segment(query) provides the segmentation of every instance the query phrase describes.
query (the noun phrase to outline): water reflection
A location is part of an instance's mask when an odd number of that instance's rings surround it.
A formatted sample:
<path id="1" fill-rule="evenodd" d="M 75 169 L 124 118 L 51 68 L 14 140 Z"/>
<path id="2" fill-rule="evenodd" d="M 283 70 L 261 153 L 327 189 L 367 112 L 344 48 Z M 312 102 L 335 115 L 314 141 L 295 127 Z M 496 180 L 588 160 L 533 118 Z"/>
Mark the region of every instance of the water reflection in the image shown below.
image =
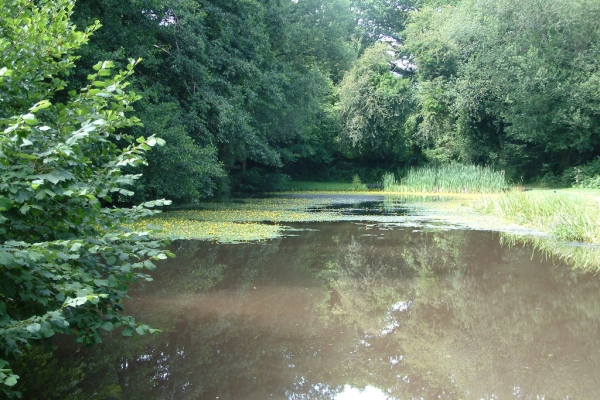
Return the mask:
<path id="1" fill-rule="evenodd" d="M 59 353 L 64 366 L 82 359 L 87 363 L 87 378 L 80 383 L 81 398 L 174 399 L 345 399 L 478 398 L 593 398 L 600 394 L 600 383 L 597 378 L 600 356 L 600 313 L 599 280 L 595 277 L 574 274 L 562 266 L 555 266 L 529 248 L 501 246 L 496 234 L 470 231 L 427 232 L 379 225 L 343 222 L 297 225 L 309 229 L 294 236 L 260 244 L 220 245 L 189 241 L 175 244 L 178 257 L 155 272 L 155 282 L 136 287 L 126 308 L 139 319 L 164 330 L 161 334 L 130 341 L 117 336 L 105 338 L 105 344 L 87 351 L 65 343 Z"/>

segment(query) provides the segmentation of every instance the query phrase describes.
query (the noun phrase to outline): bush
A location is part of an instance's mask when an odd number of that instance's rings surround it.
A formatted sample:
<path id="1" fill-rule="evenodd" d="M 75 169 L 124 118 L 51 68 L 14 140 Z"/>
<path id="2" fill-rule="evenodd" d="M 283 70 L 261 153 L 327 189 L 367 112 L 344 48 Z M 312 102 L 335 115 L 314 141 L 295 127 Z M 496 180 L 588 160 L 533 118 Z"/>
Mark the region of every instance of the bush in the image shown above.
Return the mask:
<path id="1" fill-rule="evenodd" d="M 274 172 L 266 172 L 261 168 L 252 168 L 247 171 L 232 177 L 232 187 L 234 192 L 241 193 L 261 193 L 277 191 L 283 191 L 287 190 L 290 177 L 286 174 Z"/>
<path id="2" fill-rule="evenodd" d="M 85 88 L 65 94 L 63 90 L 67 83 L 62 80 L 73 66 L 73 54 L 99 25 L 95 25 L 84 32 L 77 31 L 69 20 L 74 2 L 69 0 L 40 1 L 10 0 L 0 7 L 0 98 L 0 269 L 0 358 L 0 392 L 9 397 L 21 396 L 13 389 L 19 377 L 13 373 L 10 364 L 23 349 L 35 344 L 47 343 L 55 333 L 72 334 L 80 344 L 91 345 L 100 342 L 100 332 L 121 328 L 124 336 L 153 332 L 149 327 L 136 323 L 133 318 L 121 314 L 128 287 L 137 279 L 149 279 L 144 270 L 154 268 L 154 261 L 166 258 L 169 253 L 161 250 L 163 242 L 151 240 L 147 233 L 129 232 L 122 224 L 153 213 L 148 207 L 167 204 L 163 201 L 150 202 L 130 209 L 103 206 L 132 196 L 131 186 L 138 176 L 125 173 L 123 168 L 144 165 L 144 153 L 164 140 L 153 137 L 134 137 L 122 133 L 123 129 L 138 125 L 140 120 L 130 115 L 131 104 L 140 97 L 126 90 L 126 80 L 133 72 L 136 61 L 131 60 L 125 71 L 112 73 L 113 62 L 107 61 L 96 64 Z M 52 95 L 61 92 L 64 103 L 59 103 Z"/>
<path id="3" fill-rule="evenodd" d="M 600 158 L 583 165 L 575 166 L 569 168 L 564 171 L 560 177 L 548 173 L 542 178 L 541 183 L 549 187 L 566 187 L 589 188 L 599 188 L 598 182 L 600 174 Z"/>

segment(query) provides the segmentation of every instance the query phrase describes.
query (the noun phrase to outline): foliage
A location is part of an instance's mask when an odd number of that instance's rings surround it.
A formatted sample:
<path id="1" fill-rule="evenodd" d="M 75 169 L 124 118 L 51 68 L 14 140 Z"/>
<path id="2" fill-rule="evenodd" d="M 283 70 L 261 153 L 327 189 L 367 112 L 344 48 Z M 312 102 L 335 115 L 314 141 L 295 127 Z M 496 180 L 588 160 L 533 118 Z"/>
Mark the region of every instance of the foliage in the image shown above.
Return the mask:
<path id="1" fill-rule="evenodd" d="M 45 342 L 57 332 L 73 334 L 78 342 L 90 345 L 101 341 L 100 332 L 122 327 L 124 335 L 144 334 L 152 329 L 120 314 L 128 286 L 138 278 L 149 279 L 141 270 L 154 268 L 153 261 L 167 257 L 159 241 L 150 240 L 147 233 L 130 232 L 121 227 L 123 222 L 152 214 L 151 207 L 168 203 L 164 201 L 149 202 L 129 209 L 105 206 L 127 198 L 133 193 L 127 189 L 138 176 L 123 173 L 123 168 L 144 164 L 144 153 L 164 141 L 153 136 L 146 138 L 121 134 L 122 130 L 139 124 L 139 120 L 128 115 L 139 96 L 126 90 L 127 81 L 138 61 L 131 60 L 123 71 L 112 73 L 113 63 L 109 61 L 95 63 L 84 88 L 64 93 L 65 79 L 75 62 L 74 53 L 100 25 L 96 23 L 84 31 L 77 31 L 69 21 L 74 1 L 65 0 L 32 2 L 24 0 L 10 0 L 0 8 L 0 82 L 2 97 L 0 110 L 0 281 L 0 390 L 12 397 L 20 394 L 11 390 L 19 378 L 11 372 L 9 361 L 23 349 L 37 342 Z"/>
<path id="2" fill-rule="evenodd" d="M 453 163 L 439 166 L 431 166 L 414 169 L 409 170 L 407 174 L 394 189 L 399 191 L 418 192 L 481 193 L 488 193 L 499 192 L 506 189 L 508 185 L 503 171 L 497 172 L 488 167 L 481 167 L 473 165 L 465 165 Z"/>
<path id="3" fill-rule="evenodd" d="M 600 176 L 596 174 L 596 176 L 582 179 L 578 184 L 574 185 L 574 187 L 582 188 L 595 189 L 600 189 Z"/>
<path id="4" fill-rule="evenodd" d="M 366 186 L 363 183 L 359 175 L 357 174 L 355 174 L 352 181 L 352 186 L 354 191 L 361 191 L 366 190 Z"/>
<path id="5" fill-rule="evenodd" d="M 260 193 L 278 191 L 282 191 L 287 188 L 287 184 L 290 179 L 288 175 L 281 173 L 267 172 L 260 168 L 253 168 L 236 176 L 236 178 L 232 184 L 232 191 L 238 193 Z"/>
<path id="6" fill-rule="evenodd" d="M 164 102 L 159 106 L 146 103 L 140 107 L 136 107 L 136 113 L 141 113 L 144 117 L 144 132 L 151 133 L 157 131 L 168 144 L 154 150 L 143 169 L 143 174 L 136 182 L 134 187 L 135 193 L 134 200 L 141 201 L 145 199 L 167 197 L 176 202 L 185 204 L 196 203 L 202 198 L 213 196 L 219 178 L 224 176 L 222 165 L 218 160 L 217 148 L 210 146 L 198 146 L 187 133 L 187 126 L 181 121 L 185 120 L 176 104 Z"/>
<path id="7" fill-rule="evenodd" d="M 403 31 L 406 20 L 411 11 L 415 10 L 420 0 L 405 0 L 398 2 L 371 0 L 352 0 L 352 6 L 357 15 L 358 24 L 366 34 L 363 40 L 367 45 L 375 42 L 383 38 L 387 38 L 399 42 L 401 41 L 401 32 Z"/>
<path id="8" fill-rule="evenodd" d="M 396 163 L 405 161 L 409 153 L 411 144 L 404 134 L 403 124 L 411 109 L 410 86 L 410 80 L 392 73 L 390 66 L 393 56 L 392 48 L 387 43 L 380 43 L 367 49 L 354 66 L 345 76 L 338 88 L 339 101 L 335 104 L 339 111 L 342 123 L 341 142 L 350 155 L 360 156 L 364 159 L 374 158 L 387 160 Z"/>
<path id="9" fill-rule="evenodd" d="M 331 142 L 334 119 L 329 111 L 333 86 L 356 57 L 357 49 L 353 16 L 347 0 L 258 1 L 212 0 L 167 2 L 160 0 L 134 2 L 78 0 L 76 10 L 76 22 L 85 25 L 98 18 L 111 34 L 95 35 L 83 52 L 86 72 L 98 56 L 123 62 L 126 57 L 143 57 L 145 61 L 132 84 L 145 97 L 140 102 L 138 114 L 145 127 L 134 127 L 135 136 L 156 133 L 171 139 L 163 150 L 150 154 L 138 195 L 144 198 L 165 195 L 181 203 L 195 202 L 212 195 L 224 174 L 234 177 L 248 163 L 272 170 L 308 157 L 319 160 L 329 158 L 329 147 L 322 144 Z M 184 170 L 190 171 L 189 176 L 183 177 Z"/>
<path id="10" fill-rule="evenodd" d="M 535 0 L 519 1 L 464 0 L 452 6 L 424 8 L 414 14 L 406 31 L 406 51 L 412 54 L 417 67 L 419 104 L 411 122 L 416 137 L 434 145 L 430 153 L 435 158 L 496 165 L 506 170 L 511 177 L 529 179 L 549 173 L 560 175 L 571 166 L 584 164 L 598 156 L 600 112 L 597 106 L 598 61 L 600 57 L 598 18 L 600 14 L 598 3 L 592 0 L 571 1 L 555 0 L 540 2 Z"/>

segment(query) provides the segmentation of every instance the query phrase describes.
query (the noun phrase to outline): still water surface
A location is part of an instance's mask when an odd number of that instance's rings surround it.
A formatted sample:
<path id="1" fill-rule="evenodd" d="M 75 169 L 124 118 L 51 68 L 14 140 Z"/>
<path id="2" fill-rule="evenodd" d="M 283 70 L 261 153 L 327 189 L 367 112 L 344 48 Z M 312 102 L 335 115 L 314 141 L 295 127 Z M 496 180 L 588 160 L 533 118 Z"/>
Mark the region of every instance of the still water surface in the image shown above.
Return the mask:
<path id="1" fill-rule="evenodd" d="M 155 280 L 133 288 L 125 311 L 164 332 L 135 340 L 125 339 L 116 334 L 91 350 L 61 347 L 62 365 L 85 361 L 88 375 L 79 388 L 90 396 L 136 399 L 427 399 L 587 399 L 600 398 L 600 279 L 590 275 L 578 275 L 562 265 L 556 265 L 528 247 L 502 247 L 497 233 L 461 230 L 423 230 L 353 222 L 296 224 L 297 235 L 261 243 L 230 244 L 184 241 L 173 244 L 178 257 L 162 265 L 153 275 Z"/>

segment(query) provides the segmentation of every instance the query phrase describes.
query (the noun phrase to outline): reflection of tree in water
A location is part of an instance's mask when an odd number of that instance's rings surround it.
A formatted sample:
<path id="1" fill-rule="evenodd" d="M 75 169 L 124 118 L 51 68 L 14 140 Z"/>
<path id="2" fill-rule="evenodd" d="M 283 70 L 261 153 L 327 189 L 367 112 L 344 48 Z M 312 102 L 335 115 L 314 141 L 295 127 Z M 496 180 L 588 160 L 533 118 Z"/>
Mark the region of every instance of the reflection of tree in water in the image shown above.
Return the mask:
<path id="1" fill-rule="evenodd" d="M 331 287 L 335 290 L 334 294 L 335 302 L 333 312 L 342 316 L 345 321 L 357 323 L 366 333 L 373 334 L 382 330 L 386 322 L 380 317 L 397 299 L 398 294 L 396 288 L 391 286 L 388 280 L 395 268 L 388 263 L 393 260 L 375 256 L 376 252 L 373 245 L 363 244 L 353 236 L 346 248 L 340 261 L 336 266 L 337 272 L 336 277 L 331 282 Z"/>
<path id="2" fill-rule="evenodd" d="M 598 323 L 600 316 L 597 279 L 587 280 L 590 291 L 582 284 L 578 284 L 562 275 L 557 279 L 556 272 L 559 268 L 554 269 L 530 259 L 530 250 L 515 249 L 505 251 L 502 264 L 493 264 L 477 275 L 467 275 L 459 279 L 441 280 L 433 294 L 427 287 L 421 286 L 412 317 L 405 322 L 405 328 L 397 332 L 396 338 L 415 365 L 434 376 L 445 377 L 452 376 L 457 388 L 468 389 L 474 398 L 486 398 L 494 394 L 500 398 L 511 397 L 516 386 L 521 394 L 531 396 L 551 393 L 553 397 L 564 398 L 568 396 L 587 397 L 598 366 L 597 361 L 589 359 L 589 349 L 598 349 L 599 339 Z M 498 383 L 514 382 L 512 386 Z"/>
<path id="3" fill-rule="evenodd" d="M 156 281 L 133 290 L 136 317 L 166 331 L 160 335 L 133 340 L 106 339 L 107 344 L 87 352 L 88 378 L 82 387 L 86 396 L 101 388 L 118 392 L 125 398 L 250 398 L 333 399 L 347 384 L 359 388 L 369 385 L 380 388 L 392 398 L 471 398 L 512 397 L 516 386 L 524 398 L 536 396 L 589 398 L 598 365 L 600 303 L 597 279 L 578 276 L 541 262 L 528 248 L 502 248 L 493 234 L 476 232 L 416 232 L 345 223 L 319 225 L 320 232 L 302 232 L 299 236 L 271 241 L 266 244 L 214 245 L 202 242 L 180 242 L 177 257 L 154 274 Z"/>
<path id="4" fill-rule="evenodd" d="M 600 301 L 597 295 L 598 281 L 589 276 L 583 278 L 560 266 L 553 268 L 538 261 L 543 257 L 529 249 L 503 248 L 487 234 L 479 235 L 468 232 L 412 234 L 402 244 L 399 251 L 388 250 L 385 256 L 375 255 L 368 246 L 354 238 L 347 246 L 344 257 L 339 264 L 340 278 L 333 284 L 341 299 L 335 310 L 365 331 L 371 346 L 399 348 L 407 379 L 426 380 L 431 387 L 445 388 L 457 394 L 470 394 L 473 398 L 512 397 L 516 391 L 524 395 L 546 394 L 588 396 L 598 364 L 588 353 L 592 348 L 596 358 L 599 343 Z M 399 263 L 404 270 L 414 271 L 412 279 L 397 278 L 396 267 Z M 395 384 L 393 394 L 401 397 L 404 391 Z M 385 362 L 380 367 L 390 367 Z"/>

